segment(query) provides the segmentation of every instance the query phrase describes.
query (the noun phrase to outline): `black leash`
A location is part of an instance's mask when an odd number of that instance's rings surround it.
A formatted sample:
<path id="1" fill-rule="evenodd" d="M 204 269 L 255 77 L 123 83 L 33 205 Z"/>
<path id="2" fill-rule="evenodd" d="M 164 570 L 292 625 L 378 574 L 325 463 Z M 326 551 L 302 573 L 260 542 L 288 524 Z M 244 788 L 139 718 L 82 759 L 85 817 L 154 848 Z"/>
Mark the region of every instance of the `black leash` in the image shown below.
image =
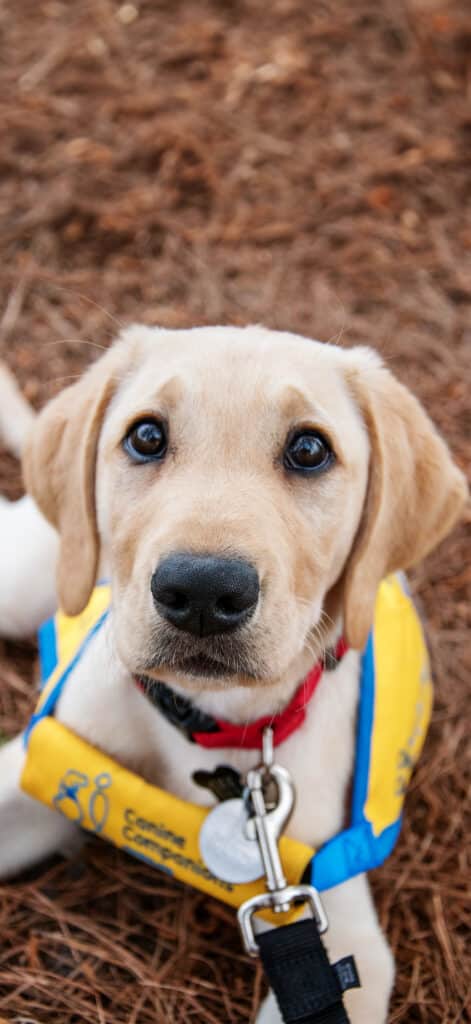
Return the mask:
<path id="1" fill-rule="evenodd" d="M 289 772 L 273 761 L 273 735 L 270 727 L 266 727 L 263 736 L 262 763 L 247 773 L 247 792 L 252 812 L 246 827 L 258 842 L 265 876 L 266 891 L 248 899 L 239 907 L 238 920 L 246 951 L 252 956 L 260 956 L 268 980 L 276 998 L 284 1024 L 350 1024 L 343 1002 L 343 993 L 348 989 L 361 986 L 354 958 L 350 955 L 331 966 L 320 935 L 328 929 L 328 920 L 318 892 L 311 884 L 289 884 L 284 874 L 278 848 L 278 841 L 292 810 L 294 799 L 294 787 Z M 301 903 L 309 908 L 311 916 L 301 921 L 276 927 L 269 931 L 256 932 L 253 920 L 256 914 L 267 908 L 282 913 Z M 266 805 L 264 786 L 269 778 L 275 782 L 278 796 L 277 801 L 271 809 Z"/>
<path id="2" fill-rule="evenodd" d="M 267 978 L 275 995 L 284 1024 L 349 1024 L 349 1019 L 343 1004 L 343 991 L 360 986 L 360 981 L 353 956 L 345 957 L 334 965 L 330 964 L 315 919 L 308 919 L 258 934 L 257 939 L 260 955 Z"/>

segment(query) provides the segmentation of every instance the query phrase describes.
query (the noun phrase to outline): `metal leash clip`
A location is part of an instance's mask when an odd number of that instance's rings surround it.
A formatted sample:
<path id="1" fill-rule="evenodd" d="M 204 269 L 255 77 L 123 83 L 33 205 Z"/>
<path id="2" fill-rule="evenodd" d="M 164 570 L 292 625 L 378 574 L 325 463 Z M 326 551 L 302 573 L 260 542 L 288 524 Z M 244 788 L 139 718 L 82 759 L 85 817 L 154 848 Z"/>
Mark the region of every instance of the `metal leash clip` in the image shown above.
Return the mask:
<path id="1" fill-rule="evenodd" d="M 253 813 L 246 823 L 246 836 L 258 843 L 263 864 L 267 891 L 244 902 L 238 910 L 238 920 L 245 949 L 250 956 L 258 956 L 258 948 L 252 918 L 259 909 L 268 908 L 277 913 L 285 913 L 295 903 L 305 903 L 309 906 L 321 934 L 328 929 L 328 921 L 318 892 L 313 886 L 305 884 L 289 885 L 284 874 L 278 850 L 279 839 L 291 815 L 294 806 L 295 792 L 291 777 L 287 770 L 273 761 L 273 730 L 269 726 L 264 730 L 262 764 L 247 772 L 247 793 Z M 276 785 L 278 794 L 276 806 L 267 810 L 263 787 L 272 779 Z"/>

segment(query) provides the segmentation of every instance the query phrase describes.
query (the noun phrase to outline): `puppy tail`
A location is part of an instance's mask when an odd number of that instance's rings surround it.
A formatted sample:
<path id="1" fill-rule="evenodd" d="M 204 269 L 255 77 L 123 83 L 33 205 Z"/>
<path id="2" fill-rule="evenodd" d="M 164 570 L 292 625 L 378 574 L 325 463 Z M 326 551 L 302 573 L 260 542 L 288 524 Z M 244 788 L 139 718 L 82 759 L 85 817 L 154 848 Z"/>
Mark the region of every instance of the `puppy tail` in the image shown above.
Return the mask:
<path id="1" fill-rule="evenodd" d="M 20 458 L 28 432 L 35 418 L 35 413 L 32 407 L 24 397 L 13 375 L 5 363 L 0 360 L 0 441 L 13 455 Z"/>

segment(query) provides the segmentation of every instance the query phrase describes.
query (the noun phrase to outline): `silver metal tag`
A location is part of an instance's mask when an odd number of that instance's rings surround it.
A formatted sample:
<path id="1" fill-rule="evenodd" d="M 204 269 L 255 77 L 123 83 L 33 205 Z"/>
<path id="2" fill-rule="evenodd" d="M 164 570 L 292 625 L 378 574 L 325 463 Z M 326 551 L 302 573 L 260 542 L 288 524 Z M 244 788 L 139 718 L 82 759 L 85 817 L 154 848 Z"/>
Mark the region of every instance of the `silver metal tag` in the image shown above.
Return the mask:
<path id="1" fill-rule="evenodd" d="M 246 836 L 247 811 L 243 799 L 230 799 L 216 806 L 207 816 L 200 831 L 199 838 L 200 851 L 205 863 L 215 876 L 223 881 L 235 884 L 247 883 L 258 879 L 264 875 L 264 869 L 258 843 Z"/>

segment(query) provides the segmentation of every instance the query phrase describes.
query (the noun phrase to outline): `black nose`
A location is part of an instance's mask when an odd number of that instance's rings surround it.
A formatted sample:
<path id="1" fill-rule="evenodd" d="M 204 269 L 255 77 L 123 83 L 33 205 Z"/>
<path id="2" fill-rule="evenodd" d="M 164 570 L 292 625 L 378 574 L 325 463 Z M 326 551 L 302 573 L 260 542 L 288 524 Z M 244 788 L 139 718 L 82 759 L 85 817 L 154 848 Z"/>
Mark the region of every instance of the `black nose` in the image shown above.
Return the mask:
<path id="1" fill-rule="evenodd" d="M 153 574 L 151 581 L 151 589 L 155 604 L 161 615 L 178 628 L 199 636 L 207 636 L 234 630 L 248 620 L 255 610 L 259 594 L 259 580 L 257 571 L 251 564 L 241 559 L 194 555 L 190 553 L 175 553 L 164 559 Z"/>

